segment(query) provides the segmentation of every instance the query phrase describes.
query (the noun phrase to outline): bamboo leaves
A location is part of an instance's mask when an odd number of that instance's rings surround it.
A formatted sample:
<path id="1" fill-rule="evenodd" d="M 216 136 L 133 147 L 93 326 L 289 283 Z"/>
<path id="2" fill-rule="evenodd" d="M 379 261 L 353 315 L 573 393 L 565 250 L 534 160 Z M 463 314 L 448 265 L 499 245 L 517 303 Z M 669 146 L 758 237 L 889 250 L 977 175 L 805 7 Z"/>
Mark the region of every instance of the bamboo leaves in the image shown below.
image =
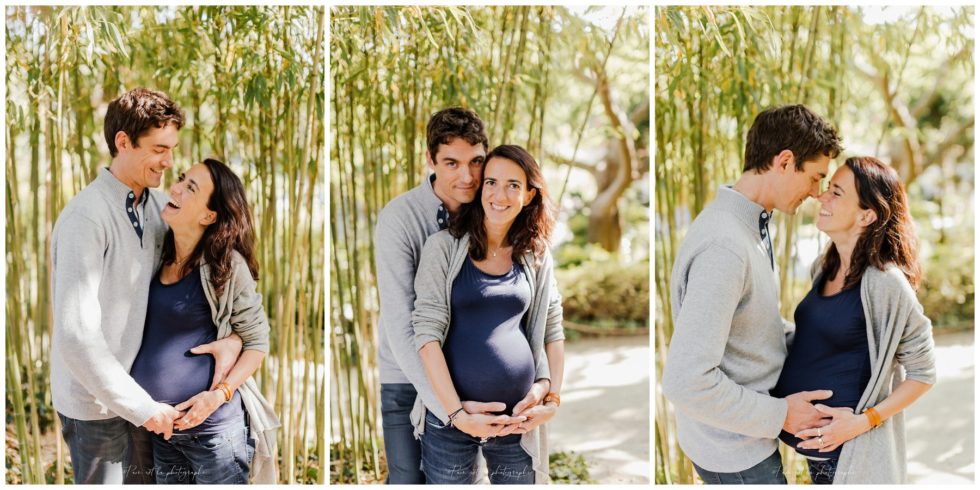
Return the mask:
<path id="1" fill-rule="evenodd" d="M 52 327 L 48 293 L 47 251 L 51 227 L 64 204 L 93 178 L 97 169 L 110 163 L 101 135 L 104 104 L 123 91 L 141 85 L 165 91 L 184 108 L 189 123 L 181 132 L 175 167 L 179 170 L 211 154 L 225 160 L 242 177 L 255 219 L 261 277 L 258 284 L 272 325 L 272 353 L 256 376 L 261 390 L 288 414 L 289 424 L 278 434 L 282 483 L 324 482 L 327 454 L 322 440 L 325 379 L 323 352 L 323 211 L 323 87 L 324 9 L 306 7 L 207 7 L 12 7 L 8 9 L 7 56 L 8 123 L 7 140 L 7 326 L 7 343 L 8 407 L 16 408 L 15 422 L 25 429 L 17 432 L 19 482 L 44 483 L 46 468 L 50 480 L 64 482 L 65 450 L 59 443 L 55 454 L 42 457 L 40 437 L 58 429 L 50 404 L 47 350 Z"/>

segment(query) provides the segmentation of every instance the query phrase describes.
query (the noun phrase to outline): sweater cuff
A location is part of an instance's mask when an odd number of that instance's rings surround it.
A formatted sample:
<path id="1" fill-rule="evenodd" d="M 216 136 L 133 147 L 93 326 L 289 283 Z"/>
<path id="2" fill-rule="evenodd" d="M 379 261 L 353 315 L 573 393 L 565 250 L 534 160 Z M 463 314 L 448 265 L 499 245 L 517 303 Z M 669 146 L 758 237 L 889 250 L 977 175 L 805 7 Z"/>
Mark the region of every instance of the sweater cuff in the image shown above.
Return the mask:
<path id="1" fill-rule="evenodd" d="M 425 333 L 419 333 L 415 335 L 415 343 L 416 351 L 421 350 L 422 347 L 427 344 L 434 341 L 441 344 L 441 339 L 437 336 L 433 334 Z"/>
<path id="2" fill-rule="evenodd" d="M 143 404 L 135 409 L 127 416 L 122 417 L 137 427 L 141 427 L 153 416 L 158 412 L 159 406 L 157 402 L 151 400 Z"/>

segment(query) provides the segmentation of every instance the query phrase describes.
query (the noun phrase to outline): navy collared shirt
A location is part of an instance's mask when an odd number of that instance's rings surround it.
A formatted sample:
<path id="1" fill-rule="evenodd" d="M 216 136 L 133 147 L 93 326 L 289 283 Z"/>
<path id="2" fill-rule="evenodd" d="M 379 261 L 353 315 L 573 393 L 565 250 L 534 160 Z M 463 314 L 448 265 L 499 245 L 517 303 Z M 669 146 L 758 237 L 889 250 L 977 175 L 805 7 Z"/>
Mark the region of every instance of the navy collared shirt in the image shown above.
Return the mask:
<path id="1" fill-rule="evenodd" d="M 439 230 L 444 230 L 448 228 L 449 224 L 450 215 L 444 204 L 440 201 L 437 210 L 436 217 L 439 228 Z M 434 184 L 436 178 L 436 174 L 431 174 L 429 178 L 430 184 Z M 433 190 L 433 194 L 435 194 L 434 189 Z"/>
<path id="2" fill-rule="evenodd" d="M 150 191 L 148 189 L 144 189 L 141 195 L 139 204 L 135 200 L 135 194 L 131 189 L 127 194 L 125 206 L 129 220 L 133 227 L 142 244 L 143 233 L 146 216 L 146 205 Z M 139 213 L 137 214 L 136 206 L 139 206 Z"/>

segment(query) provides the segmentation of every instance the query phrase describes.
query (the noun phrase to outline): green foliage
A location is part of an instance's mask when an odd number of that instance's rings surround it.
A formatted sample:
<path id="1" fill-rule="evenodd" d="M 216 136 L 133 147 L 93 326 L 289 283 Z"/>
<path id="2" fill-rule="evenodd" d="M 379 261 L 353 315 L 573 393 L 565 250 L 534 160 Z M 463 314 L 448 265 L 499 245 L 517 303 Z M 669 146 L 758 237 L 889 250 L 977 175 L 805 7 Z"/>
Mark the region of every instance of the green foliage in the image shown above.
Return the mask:
<path id="1" fill-rule="evenodd" d="M 850 156 L 874 155 L 893 165 L 905 184 L 921 238 L 920 258 L 927 275 L 918 295 L 937 326 L 971 319 L 974 311 L 973 260 L 973 123 L 973 7 L 905 9 L 887 19 L 896 9 L 802 6 L 738 7 L 661 7 L 656 9 L 656 205 L 655 252 L 657 373 L 661 373 L 673 327 L 669 291 L 671 265 L 689 224 L 712 198 L 719 185 L 733 183 L 740 174 L 745 137 L 755 115 L 766 107 L 801 102 L 833 122 L 844 139 L 845 152 L 838 161 Z M 774 248 L 779 272 L 781 312 L 788 319 L 809 286 L 807 265 L 799 245 L 806 240 L 811 248 L 827 240 L 804 215 L 815 214 L 815 205 L 805 206 L 794 216 L 776 214 Z M 673 419 L 660 392 L 656 397 L 658 481 L 691 483 L 690 464 L 677 444 Z"/>
<path id="2" fill-rule="evenodd" d="M 333 441 L 348 449 L 339 464 L 332 458 L 331 478 L 343 482 L 379 481 L 383 470 L 375 353 L 379 312 L 374 259 L 374 232 L 379 211 L 394 197 L 418 185 L 426 175 L 425 126 L 431 114 L 446 107 L 463 106 L 474 110 L 485 120 L 491 147 L 504 143 L 523 145 L 543 167 L 553 199 L 560 201 L 561 187 L 553 185 L 556 174 L 561 180 L 569 168 L 560 167 L 561 157 L 572 158 L 571 148 L 580 142 L 582 153 L 600 154 L 615 132 L 595 101 L 601 64 L 606 59 L 605 80 L 626 112 L 648 105 L 648 26 L 643 8 L 634 9 L 614 26 L 597 26 L 572 9 L 553 6 L 429 7 L 421 6 L 397 7 L 335 6 L 331 11 L 332 142 L 330 167 L 331 285 L 331 360 L 332 366 L 331 421 L 337 425 Z M 573 214 L 559 202 L 561 220 Z M 639 111 L 648 126 L 648 111 Z M 629 134 L 635 140 L 644 141 L 640 134 Z"/>
<path id="3" fill-rule="evenodd" d="M 556 270 L 556 277 L 563 299 L 563 312 L 566 320 L 590 324 L 599 328 L 613 328 L 628 329 L 645 328 L 649 320 L 649 261 L 644 261 L 622 264 L 615 260 L 606 260 L 599 262 L 588 261 L 571 268 Z"/>
<path id="4" fill-rule="evenodd" d="M 42 437 L 51 435 L 53 415 L 49 385 L 50 308 L 49 267 L 50 230 L 63 206 L 111 162 L 103 135 L 103 115 L 108 102 L 126 90 L 142 86 L 164 91 L 184 109 L 186 120 L 173 161 L 178 172 L 211 155 L 225 161 L 242 177 L 255 223 L 261 277 L 258 284 L 272 326 L 271 351 L 254 377 L 284 423 L 278 435 L 282 483 L 296 482 L 315 470 L 314 462 L 325 460 L 322 415 L 325 403 L 323 253 L 323 113 L 325 9 L 312 7 L 258 6 L 133 7 L 123 6 L 83 7 L 20 6 L 6 8 L 6 208 L 8 268 L 6 314 L 7 417 L 18 444 L 18 466 L 23 483 L 43 483 L 52 455 L 42 451 Z M 167 173 L 163 190 L 173 183 L 177 172 Z"/>
<path id="5" fill-rule="evenodd" d="M 561 451 L 550 453 L 549 458 L 550 465 L 549 472 L 553 484 L 592 484 L 597 483 L 590 477 L 588 465 L 583 455 Z"/>

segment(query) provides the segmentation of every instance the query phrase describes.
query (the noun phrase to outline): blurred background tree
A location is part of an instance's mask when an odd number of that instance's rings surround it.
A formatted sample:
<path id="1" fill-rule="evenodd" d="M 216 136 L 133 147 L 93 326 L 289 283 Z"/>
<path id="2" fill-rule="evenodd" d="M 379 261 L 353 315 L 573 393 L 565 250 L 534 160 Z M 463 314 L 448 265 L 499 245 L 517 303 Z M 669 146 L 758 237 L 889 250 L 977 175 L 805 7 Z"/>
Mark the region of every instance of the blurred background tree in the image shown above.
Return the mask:
<path id="1" fill-rule="evenodd" d="M 676 442 L 674 416 L 659 390 L 659 376 L 673 330 L 669 293 L 670 273 L 678 247 L 690 222 L 712 198 L 719 184 L 733 183 L 741 172 L 744 138 L 756 114 L 770 106 L 802 102 L 837 125 L 846 150 L 836 163 L 854 155 L 876 155 L 896 168 L 904 180 L 918 229 L 925 280 L 917 294 L 936 329 L 973 328 L 974 306 L 973 7 L 900 9 L 796 6 L 792 7 L 665 7 L 656 9 L 656 214 L 655 247 L 657 388 L 656 395 L 656 483 L 691 483 L 696 475 Z M 814 228 L 817 205 L 812 199 L 793 217 L 778 212 L 775 248 L 779 265 L 782 316 L 791 318 L 796 305 L 810 287 L 808 268 L 829 240 Z M 801 461 L 790 453 L 783 461 L 800 482 L 809 481 Z"/>
<path id="2" fill-rule="evenodd" d="M 322 269 L 324 190 L 322 185 L 325 10 L 305 7 L 6 7 L 6 249 L 7 253 L 6 352 L 7 483 L 59 483 L 71 481 L 71 468 L 51 403 L 48 353 L 51 330 L 48 256 L 51 229 L 63 205 L 111 162 L 101 129 L 108 101 L 139 85 L 165 92 L 184 109 L 187 121 L 174 156 L 177 171 L 212 155 L 228 163 L 243 179 L 255 219 L 261 277 L 258 284 L 272 328 L 271 351 L 255 378 L 268 399 L 273 402 L 283 425 L 278 434 L 280 476 L 283 483 L 323 483 L 325 374 L 323 358 L 324 298 Z M 171 171 L 161 188 L 167 189 L 177 174 Z"/>
<path id="3" fill-rule="evenodd" d="M 378 304 L 373 257 L 375 218 L 388 200 L 416 186 L 425 176 L 425 128 L 431 114 L 444 107 L 463 106 L 475 110 L 486 122 L 491 147 L 507 142 L 525 146 L 543 167 L 553 199 L 561 208 L 554 244 L 560 290 L 565 298 L 566 333 L 577 327 L 584 332 L 645 332 L 649 315 L 648 214 L 649 43 L 647 10 L 641 8 L 579 9 L 544 6 L 509 7 L 336 7 L 331 10 L 331 203 L 331 482 L 377 482 L 384 478 L 376 364 Z"/>

